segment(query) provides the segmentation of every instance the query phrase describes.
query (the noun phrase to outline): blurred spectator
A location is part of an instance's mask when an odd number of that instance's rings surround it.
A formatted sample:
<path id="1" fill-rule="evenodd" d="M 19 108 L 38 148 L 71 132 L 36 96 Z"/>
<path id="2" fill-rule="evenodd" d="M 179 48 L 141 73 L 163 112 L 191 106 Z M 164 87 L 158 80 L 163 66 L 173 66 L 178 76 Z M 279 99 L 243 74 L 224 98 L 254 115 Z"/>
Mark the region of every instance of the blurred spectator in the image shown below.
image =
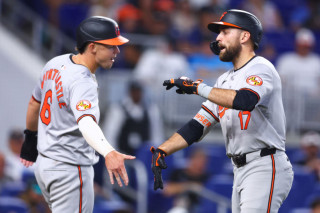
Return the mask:
<path id="1" fill-rule="evenodd" d="M 320 66 L 320 56 L 313 52 L 316 40 L 312 31 L 308 29 L 301 29 L 296 33 L 295 42 L 295 52 L 289 52 L 279 56 L 277 63 L 277 68 L 283 83 L 283 91 L 284 105 L 287 117 L 287 127 L 293 131 L 314 128 L 314 127 L 308 124 L 319 121 L 320 115 L 318 108 L 319 99 Z"/>
<path id="2" fill-rule="evenodd" d="M 6 167 L 5 171 L 8 176 L 15 181 L 22 181 L 24 175 L 28 175 L 33 176 L 33 167 L 25 168 L 22 163 L 21 165 L 20 158 L 20 153 L 23 141 L 24 141 L 24 136 L 22 130 L 18 129 L 12 129 L 9 133 L 8 141 L 8 145 L 9 149 L 5 153 Z"/>
<path id="3" fill-rule="evenodd" d="M 121 32 L 124 33 L 143 33 L 143 28 L 141 18 L 141 11 L 137 8 L 131 4 L 123 4 L 119 9 L 117 14 L 117 18 L 119 22 L 119 27 L 121 28 Z"/>
<path id="4" fill-rule="evenodd" d="M 43 196 L 42 195 L 40 188 L 36 182 L 36 180 L 31 181 L 31 179 L 27 184 L 26 190 L 21 195 L 21 199 L 27 204 L 29 213 L 49 213 L 51 212 L 49 208 L 47 203 L 45 201 Z"/>
<path id="5" fill-rule="evenodd" d="M 172 34 L 178 38 L 189 38 L 193 32 L 196 27 L 197 29 L 198 25 L 197 18 L 194 10 L 191 8 L 190 3 L 188 0 L 179 0 L 179 1 L 176 6 L 175 10 L 171 17 L 172 21 L 172 27 L 171 25 L 172 30 Z"/>
<path id="6" fill-rule="evenodd" d="M 320 134 L 316 132 L 311 131 L 304 134 L 301 138 L 300 143 L 304 156 L 299 161 L 295 162 L 300 165 L 304 166 L 311 171 L 314 172 L 318 179 L 320 180 Z"/>
<path id="7" fill-rule="evenodd" d="M 118 22 L 118 13 L 117 15 L 119 8 L 127 1 L 123 0 L 94 0 L 92 5 L 90 8 L 88 16 L 104 16 L 113 19 Z"/>
<path id="8" fill-rule="evenodd" d="M 146 86 L 146 90 L 148 97 L 153 98 L 153 100 L 157 100 L 156 94 L 160 94 L 158 91 L 163 89 L 163 81 L 172 78 L 180 77 L 184 75 L 193 77 L 192 76 L 188 62 L 184 55 L 176 51 L 175 41 L 167 37 L 166 42 L 161 42 L 157 48 L 151 48 L 144 51 L 134 71 L 134 77 L 140 81 Z"/>
<path id="9" fill-rule="evenodd" d="M 310 14 L 311 14 L 309 18 L 306 22 L 305 25 L 310 28 L 317 31 L 320 31 L 320 4 L 319 0 L 307 0 L 310 12 Z"/>
<path id="10" fill-rule="evenodd" d="M 204 150 L 200 148 L 194 148 L 191 153 L 187 160 L 186 167 L 182 169 L 177 169 L 172 172 L 169 179 L 166 184 L 163 191 L 164 195 L 172 197 L 172 195 L 175 199 L 174 202 L 174 207 L 168 212 L 172 213 L 183 212 L 187 212 L 191 213 L 193 212 L 197 212 L 197 205 L 199 201 L 199 198 L 197 194 L 201 192 L 204 183 L 208 180 L 210 176 L 207 170 L 206 171 L 207 165 L 208 157 Z"/>
<path id="11" fill-rule="evenodd" d="M 295 51 L 293 52 L 286 53 L 280 56 L 277 63 L 277 69 L 282 79 L 284 86 L 294 88 L 299 92 L 303 92 L 303 94 L 312 94 L 317 95 L 319 94 L 318 87 L 320 79 L 320 56 L 313 52 L 316 40 L 314 35 L 312 31 L 304 28 L 299 30 L 296 34 L 295 43 Z"/>
<path id="12" fill-rule="evenodd" d="M 261 20 L 264 32 L 277 31 L 281 30 L 283 27 L 283 23 L 282 18 L 277 7 L 271 1 L 267 0 L 247 0 L 243 2 L 242 10 L 243 9 L 256 15 L 259 20 Z"/>
<path id="13" fill-rule="evenodd" d="M 5 169 L 6 160 L 4 154 L 0 152 L 0 192 L 2 188 L 2 187 L 6 185 L 7 182 L 12 181 L 12 178 L 6 174 Z"/>
<path id="14" fill-rule="evenodd" d="M 217 55 L 213 54 L 213 53 L 210 48 L 210 43 L 212 40 L 212 38 L 204 38 L 199 46 L 199 51 L 198 51 L 194 53 L 189 56 L 189 61 L 191 68 L 194 73 L 195 78 L 203 79 L 204 80 L 210 82 L 214 82 L 220 75 L 228 70 L 233 68 L 233 66 L 231 62 L 222 62 Z"/>
<path id="15" fill-rule="evenodd" d="M 163 126 L 159 110 L 155 104 L 145 101 L 142 85 L 137 81 L 130 81 L 128 88 L 128 96 L 124 98 L 120 104 L 113 104 L 110 108 L 106 115 L 106 121 L 104 127 L 104 132 L 108 137 L 109 143 L 114 143 L 113 147 L 117 147 L 123 152 L 127 154 L 136 154 L 136 150 L 142 145 L 147 142 L 152 143 L 152 145 L 160 144 L 163 140 Z"/>
<path id="16" fill-rule="evenodd" d="M 320 213 L 320 198 L 315 199 L 313 202 L 312 201 L 310 208 L 311 206 L 311 212 L 309 213 Z"/>

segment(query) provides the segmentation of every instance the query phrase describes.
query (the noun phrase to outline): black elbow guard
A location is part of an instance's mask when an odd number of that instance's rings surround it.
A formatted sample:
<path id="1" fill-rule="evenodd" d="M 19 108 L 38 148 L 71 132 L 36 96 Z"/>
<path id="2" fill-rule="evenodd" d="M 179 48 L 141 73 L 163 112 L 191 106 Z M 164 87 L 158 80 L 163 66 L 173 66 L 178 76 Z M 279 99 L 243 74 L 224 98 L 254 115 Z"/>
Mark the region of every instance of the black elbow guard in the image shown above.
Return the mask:
<path id="1" fill-rule="evenodd" d="M 247 111 L 252 111 L 255 107 L 255 106 L 258 102 L 260 98 L 258 94 L 252 90 L 246 89 L 236 90 L 237 93 L 234 99 L 233 104 L 233 109 Z"/>
<path id="2" fill-rule="evenodd" d="M 176 132 L 179 134 L 186 140 L 189 146 L 193 143 L 197 141 L 201 138 L 203 134 L 203 130 L 204 128 L 200 123 L 193 119 L 187 123 L 180 129 Z"/>

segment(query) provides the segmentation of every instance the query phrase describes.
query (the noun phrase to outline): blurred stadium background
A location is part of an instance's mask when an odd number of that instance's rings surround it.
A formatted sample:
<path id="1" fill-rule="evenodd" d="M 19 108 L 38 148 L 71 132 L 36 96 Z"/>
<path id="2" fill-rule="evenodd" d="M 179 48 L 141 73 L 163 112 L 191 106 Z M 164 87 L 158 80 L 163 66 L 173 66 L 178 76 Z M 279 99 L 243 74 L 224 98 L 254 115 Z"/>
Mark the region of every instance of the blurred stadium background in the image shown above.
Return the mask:
<path id="1" fill-rule="evenodd" d="M 47 60 L 59 54 L 75 53 L 75 28 L 84 18 L 94 15 L 103 15 L 113 18 L 119 22 L 121 34 L 130 39 L 130 44 L 119 47 L 121 51 L 111 71 L 99 69 L 96 73 L 100 88 L 99 93 L 100 97 L 101 123 L 103 126 L 110 104 L 121 101 L 125 97 L 128 83 L 133 79 L 139 79 L 144 85 L 145 101 L 156 103 L 159 108 L 164 126 L 164 138 L 168 137 L 195 115 L 204 99 L 194 96 L 177 96 L 174 91 L 165 92 L 161 82 L 168 77 L 177 77 L 181 74 L 196 78 L 201 77 L 209 84 L 213 85 L 217 76 L 228 67 L 209 63 L 213 56 L 205 56 L 209 48 L 209 42 L 215 39 L 215 35 L 205 28 L 210 21 L 217 20 L 225 9 L 234 8 L 252 10 L 262 21 L 265 32 L 258 54 L 267 58 L 277 66 L 278 60 L 285 53 L 295 51 L 295 33 L 302 28 L 311 29 L 315 37 L 314 52 L 320 55 L 320 2 L 315 0 L 137 0 L 0 0 L 0 50 L 1 80 L 0 89 L 2 103 L 0 113 L 0 152 L 5 153 L 9 150 L 7 137 L 11 129 L 24 129 L 27 106 L 40 71 Z M 154 192 L 152 188 L 153 180 L 149 164 L 151 157 L 149 151 L 151 142 L 137 150 L 137 161 L 128 163 L 131 173 L 131 184 L 127 189 L 128 198 L 123 199 L 120 188 L 102 184 L 103 196 L 96 198 L 95 212 L 136 212 L 141 213 L 152 212 L 159 213 L 168 211 L 173 205 L 173 198 L 164 196 L 161 192 Z M 223 213 L 230 212 L 230 199 L 232 183 L 230 161 L 225 155 L 224 144 L 220 128 L 216 127 L 198 146 L 204 146 L 209 157 L 208 169 L 213 175 L 200 193 L 201 204 L 197 212 L 214 212 Z M 307 95 L 284 83 L 283 96 L 287 119 L 287 153 L 293 163 L 303 154 L 300 145 L 301 135 L 308 131 L 320 131 L 320 109 L 319 77 L 316 84 L 313 95 Z M 290 195 L 279 212 L 299 213 L 308 212 L 313 199 L 320 194 L 320 184 L 311 172 L 300 166 L 295 166 L 295 180 Z M 26 181 L 33 177 L 27 172 L 18 184 L 7 184 L 0 194 L 0 212 L 7 212 L 8 204 L 15 204 L 13 212 L 38 212 L 27 207 L 20 195 L 26 192 L 29 185 Z M 183 167 L 188 158 L 188 152 L 192 147 L 169 158 L 169 168 L 163 176 L 167 179 L 171 169 Z M 308 85 L 310 79 L 306 76 L 301 81 Z M 103 175 L 103 182 L 108 183 L 107 176 Z M 188 67 L 180 70 L 185 61 Z M 320 69 L 314 76 L 320 76 Z"/>

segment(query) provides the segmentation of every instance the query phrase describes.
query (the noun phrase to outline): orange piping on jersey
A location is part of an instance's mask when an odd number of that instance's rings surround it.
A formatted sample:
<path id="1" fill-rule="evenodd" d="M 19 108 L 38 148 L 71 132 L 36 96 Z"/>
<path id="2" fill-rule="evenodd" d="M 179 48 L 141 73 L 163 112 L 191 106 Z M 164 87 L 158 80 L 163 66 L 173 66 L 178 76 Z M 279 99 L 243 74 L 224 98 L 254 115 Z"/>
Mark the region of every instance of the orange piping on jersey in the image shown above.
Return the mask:
<path id="1" fill-rule="evenodd" d="M 41 102 L 34 98 L 36 97 L 32 96 L 32 99 L 38 103 L 40 104 Z"/>
<path id="2" fill-rule="evenodd" d="M 77 124 L 83 117 L 88 116 L 92 117 L 95 122 L 97 122 L 95 116 L 90 114 L 85 114 L 81 116 L 77 119 Z"/>
<path id="3" fill-rule="evenodd" d="M 80 185 L 80 193 L 79 208 L 79 213 L 83 212 L 82 211 L 82 188 L 83 184 L 82 177 L 81 168 L 82 167 L 78 166 L 79 175 Z"/>
<path id="4" fill-rule="evenodd" d="M 259 102 L 260 98 L 260 97 L 258 93 L 251 89 L 247 88 L 242 88 L 239 90 L 247 90 L 252 92 L 257 95 L 258 99 Z"/>
<path id="5" fill-rule="evenodd" d="M 53 78 L 50 77 L 52 77 L 53 69 L 50 69 L 49 71 L 48 80 Z"/>
<path id="6" fill-rule="evenodd" d="M 202 108 L 207 112 L 218 122 L 221 122 L 218 120 L 220 119 L 216 117 L 211 110 L 209 110 L 206 106 L 202 105 Z"/>
<path id="7" fill-rule="evenodd" d="M 269 198 L 267 213 L 270 213 L 271 209 L 271 205 L 273 193 L 275 178 L 276 169 L 275 168 L 275 162 L 273 154 L 271 154 L 272 164 L 272 177 L 271 186 Z"/>

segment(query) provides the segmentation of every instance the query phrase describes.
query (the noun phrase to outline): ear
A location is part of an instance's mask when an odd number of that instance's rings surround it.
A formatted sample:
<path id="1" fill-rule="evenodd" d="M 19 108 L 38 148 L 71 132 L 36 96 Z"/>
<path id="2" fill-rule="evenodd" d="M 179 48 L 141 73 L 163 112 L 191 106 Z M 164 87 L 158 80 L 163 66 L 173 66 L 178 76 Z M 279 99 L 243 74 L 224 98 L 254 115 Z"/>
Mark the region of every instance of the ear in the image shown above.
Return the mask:
<path id="1" fill-rule="evenodd" d="M 93 53 L 96 53 L 97 51 L 97 45 L 94 45 L 96 44 L 92 42 L 92 44 L 91 42 L 88 46 L 88 50 Z"/>
<path id="2" fill-rule="evenodd" d="M 242 44 L 248 41 L 248 39 L 249 41 L 251 36 L 250 32 L 244 30 L 241 32 L 240 41 Z"/>

